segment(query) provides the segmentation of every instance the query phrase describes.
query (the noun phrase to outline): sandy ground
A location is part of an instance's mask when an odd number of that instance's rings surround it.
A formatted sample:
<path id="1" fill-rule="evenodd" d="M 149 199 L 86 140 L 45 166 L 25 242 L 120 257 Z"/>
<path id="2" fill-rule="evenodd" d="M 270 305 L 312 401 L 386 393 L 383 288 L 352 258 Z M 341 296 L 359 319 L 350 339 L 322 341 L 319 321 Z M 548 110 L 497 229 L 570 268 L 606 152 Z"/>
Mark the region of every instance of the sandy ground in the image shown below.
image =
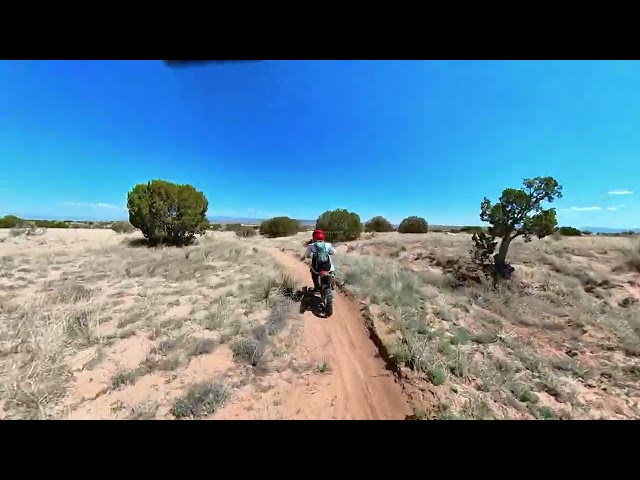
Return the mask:
<path id="1" fill-rule="evenodd" d="M 243 238 L 222 231 L 206 235 L 191 247 L 153 249 L 139 246 L 136 235 L 120 235 L 108 230 L 48 230 L 43 236 L 13 237 L 0 230 L 0 418 L 127 419 L 255 419 L 554 418 L 640 418 L 640 261 L 640 249 L 635 239 L 598 237 L 553 239 L 514 244 L 508 256 L 516 269 L 515 281 L 497 290 L 475 284 L 453 287 L 451 265 L 468 257 L 470 236 L 439 233 L 420 235 L 378 234 L 337 246 L 338 278 L 345 293 L 336 295 L 334 316 L 325 319 L 313 308 L 301 309 L 299 289 L 312 283 L 306 266 L 299 258 L 308 233 L 279 239 Z"/>
<path id="2" fill-rule="evenodd" d="M 4 418 L 133 419 L 209 418 L 214 419 L 403 419 L 413 411 L 370 339 L 355 301 L 336 292 L 334 316 L 324 319 L 311 310 L 298 314 L 300 304 L 279 293 L 278 275 L 283 275 L 297 290 L 311 284 L 307 267 L 294 256 L 280 251 L 267 239 L 241 239 L 221 233 L 200 239 L 197 246 L 180 249 L 152 249 L 130 246 L 134 237 L 103 230 L 50 230 L 40 237 L 5 238 L 0 247 L 3 270 L 0 297 L 5 328 L 2 332 L 2 414 Z M 267 339 L 255 333 L 277 318 L 283 326 Z M 249 362 L 237 345 L 250 345 Z M 225 319 L 216 316 L 225 301 Z M 259 362 L 253 362 L 257 350 L 261 351 Z"/>

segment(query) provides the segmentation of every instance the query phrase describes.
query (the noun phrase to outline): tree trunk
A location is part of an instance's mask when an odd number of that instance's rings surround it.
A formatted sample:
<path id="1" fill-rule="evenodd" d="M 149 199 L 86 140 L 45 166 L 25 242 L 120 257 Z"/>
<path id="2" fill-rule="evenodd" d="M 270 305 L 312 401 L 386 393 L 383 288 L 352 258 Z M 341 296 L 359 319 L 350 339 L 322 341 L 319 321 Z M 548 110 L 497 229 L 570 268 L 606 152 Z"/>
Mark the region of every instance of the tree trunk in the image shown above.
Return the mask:
<path id="1" fill-rule="evenodd" d="M 509 247 L 512 240 L 509 235 L 502 239 L 499 249 L 498 253 L 494 257 L 494 263 L 497 265 L 503 265 L 505 262 Z"/>

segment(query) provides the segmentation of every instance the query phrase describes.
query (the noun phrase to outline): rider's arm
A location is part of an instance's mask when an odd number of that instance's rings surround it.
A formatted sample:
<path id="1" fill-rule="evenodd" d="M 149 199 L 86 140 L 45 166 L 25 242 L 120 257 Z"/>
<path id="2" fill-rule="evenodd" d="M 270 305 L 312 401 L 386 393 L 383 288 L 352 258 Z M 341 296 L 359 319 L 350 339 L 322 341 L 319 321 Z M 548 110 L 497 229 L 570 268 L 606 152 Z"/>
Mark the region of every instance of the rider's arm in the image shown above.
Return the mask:
<path id="1" fill-rule="evenodd" d="M 305 254 L 305 258 L 306 258 L 311 256 L 313 252 L 313 246 L 311 243 L 309 246 L 308 244 Z"/>
<path id="2" fill-rule="evenodd" d="M 332 255 L 336 254 L 336 250 L 335 249 L 333 246 L 334 245 L 330 245 L 328 249 L 328 253 L 331 255 Z"/>

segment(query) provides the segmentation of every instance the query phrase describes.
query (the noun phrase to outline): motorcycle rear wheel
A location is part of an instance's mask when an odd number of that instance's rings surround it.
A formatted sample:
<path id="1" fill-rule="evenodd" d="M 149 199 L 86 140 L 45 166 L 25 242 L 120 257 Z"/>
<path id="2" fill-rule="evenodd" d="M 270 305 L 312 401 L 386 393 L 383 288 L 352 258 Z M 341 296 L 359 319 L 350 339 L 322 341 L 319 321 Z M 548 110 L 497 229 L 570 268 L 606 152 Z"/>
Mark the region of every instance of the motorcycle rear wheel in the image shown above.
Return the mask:
<path id="1" fill-rule="evenodd" d="M 325 313 L 326 317 L 329 317 L 333 315 L 333 301 L 331 300 L 329 300 L 325 302 Z"/>

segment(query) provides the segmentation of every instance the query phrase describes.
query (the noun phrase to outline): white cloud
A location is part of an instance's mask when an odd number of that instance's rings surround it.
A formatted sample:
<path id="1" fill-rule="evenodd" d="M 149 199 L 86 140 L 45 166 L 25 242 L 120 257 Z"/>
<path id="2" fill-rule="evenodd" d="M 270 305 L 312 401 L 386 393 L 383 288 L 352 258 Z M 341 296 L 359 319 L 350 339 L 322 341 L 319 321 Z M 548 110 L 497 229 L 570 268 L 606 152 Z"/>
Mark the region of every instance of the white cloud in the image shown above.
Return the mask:
<path id="1" fill-rule="evenodd" d="M 586 211 L 598 211 L 602 210 L 602 208 L 598 206 L 584 207 L 577 207 L 573 206 L 571 207 L 566 209 L 562 209 L 562 211 L 573 211 L 577 212 Z"/>
<path id="2" fill-rule="evenodd" d="M 607 210 L 611 211 L 615 211 L 621 208 L 625 208 L 627 206 L 623 204 L 620 205 L 607 207 Z"/>
<path id="3" fill-rule="evenodd" d="M 613 190 L 608 192 L 609 195 L 630 195 L 634 193 L 633 191 L 625 189 L 621 189 L 623 190 Z"/>
<path id="4" fill-rule="evenodd" d="M 96 208 L 100 208 L 118 210 L 125 210 L 125 207 L 100 202 L 96 203 L 92 203 L 76 202 L 69 201 L 65 202 L 62 202 L 62 205 L 73 206 L 83 207 Z"/>

